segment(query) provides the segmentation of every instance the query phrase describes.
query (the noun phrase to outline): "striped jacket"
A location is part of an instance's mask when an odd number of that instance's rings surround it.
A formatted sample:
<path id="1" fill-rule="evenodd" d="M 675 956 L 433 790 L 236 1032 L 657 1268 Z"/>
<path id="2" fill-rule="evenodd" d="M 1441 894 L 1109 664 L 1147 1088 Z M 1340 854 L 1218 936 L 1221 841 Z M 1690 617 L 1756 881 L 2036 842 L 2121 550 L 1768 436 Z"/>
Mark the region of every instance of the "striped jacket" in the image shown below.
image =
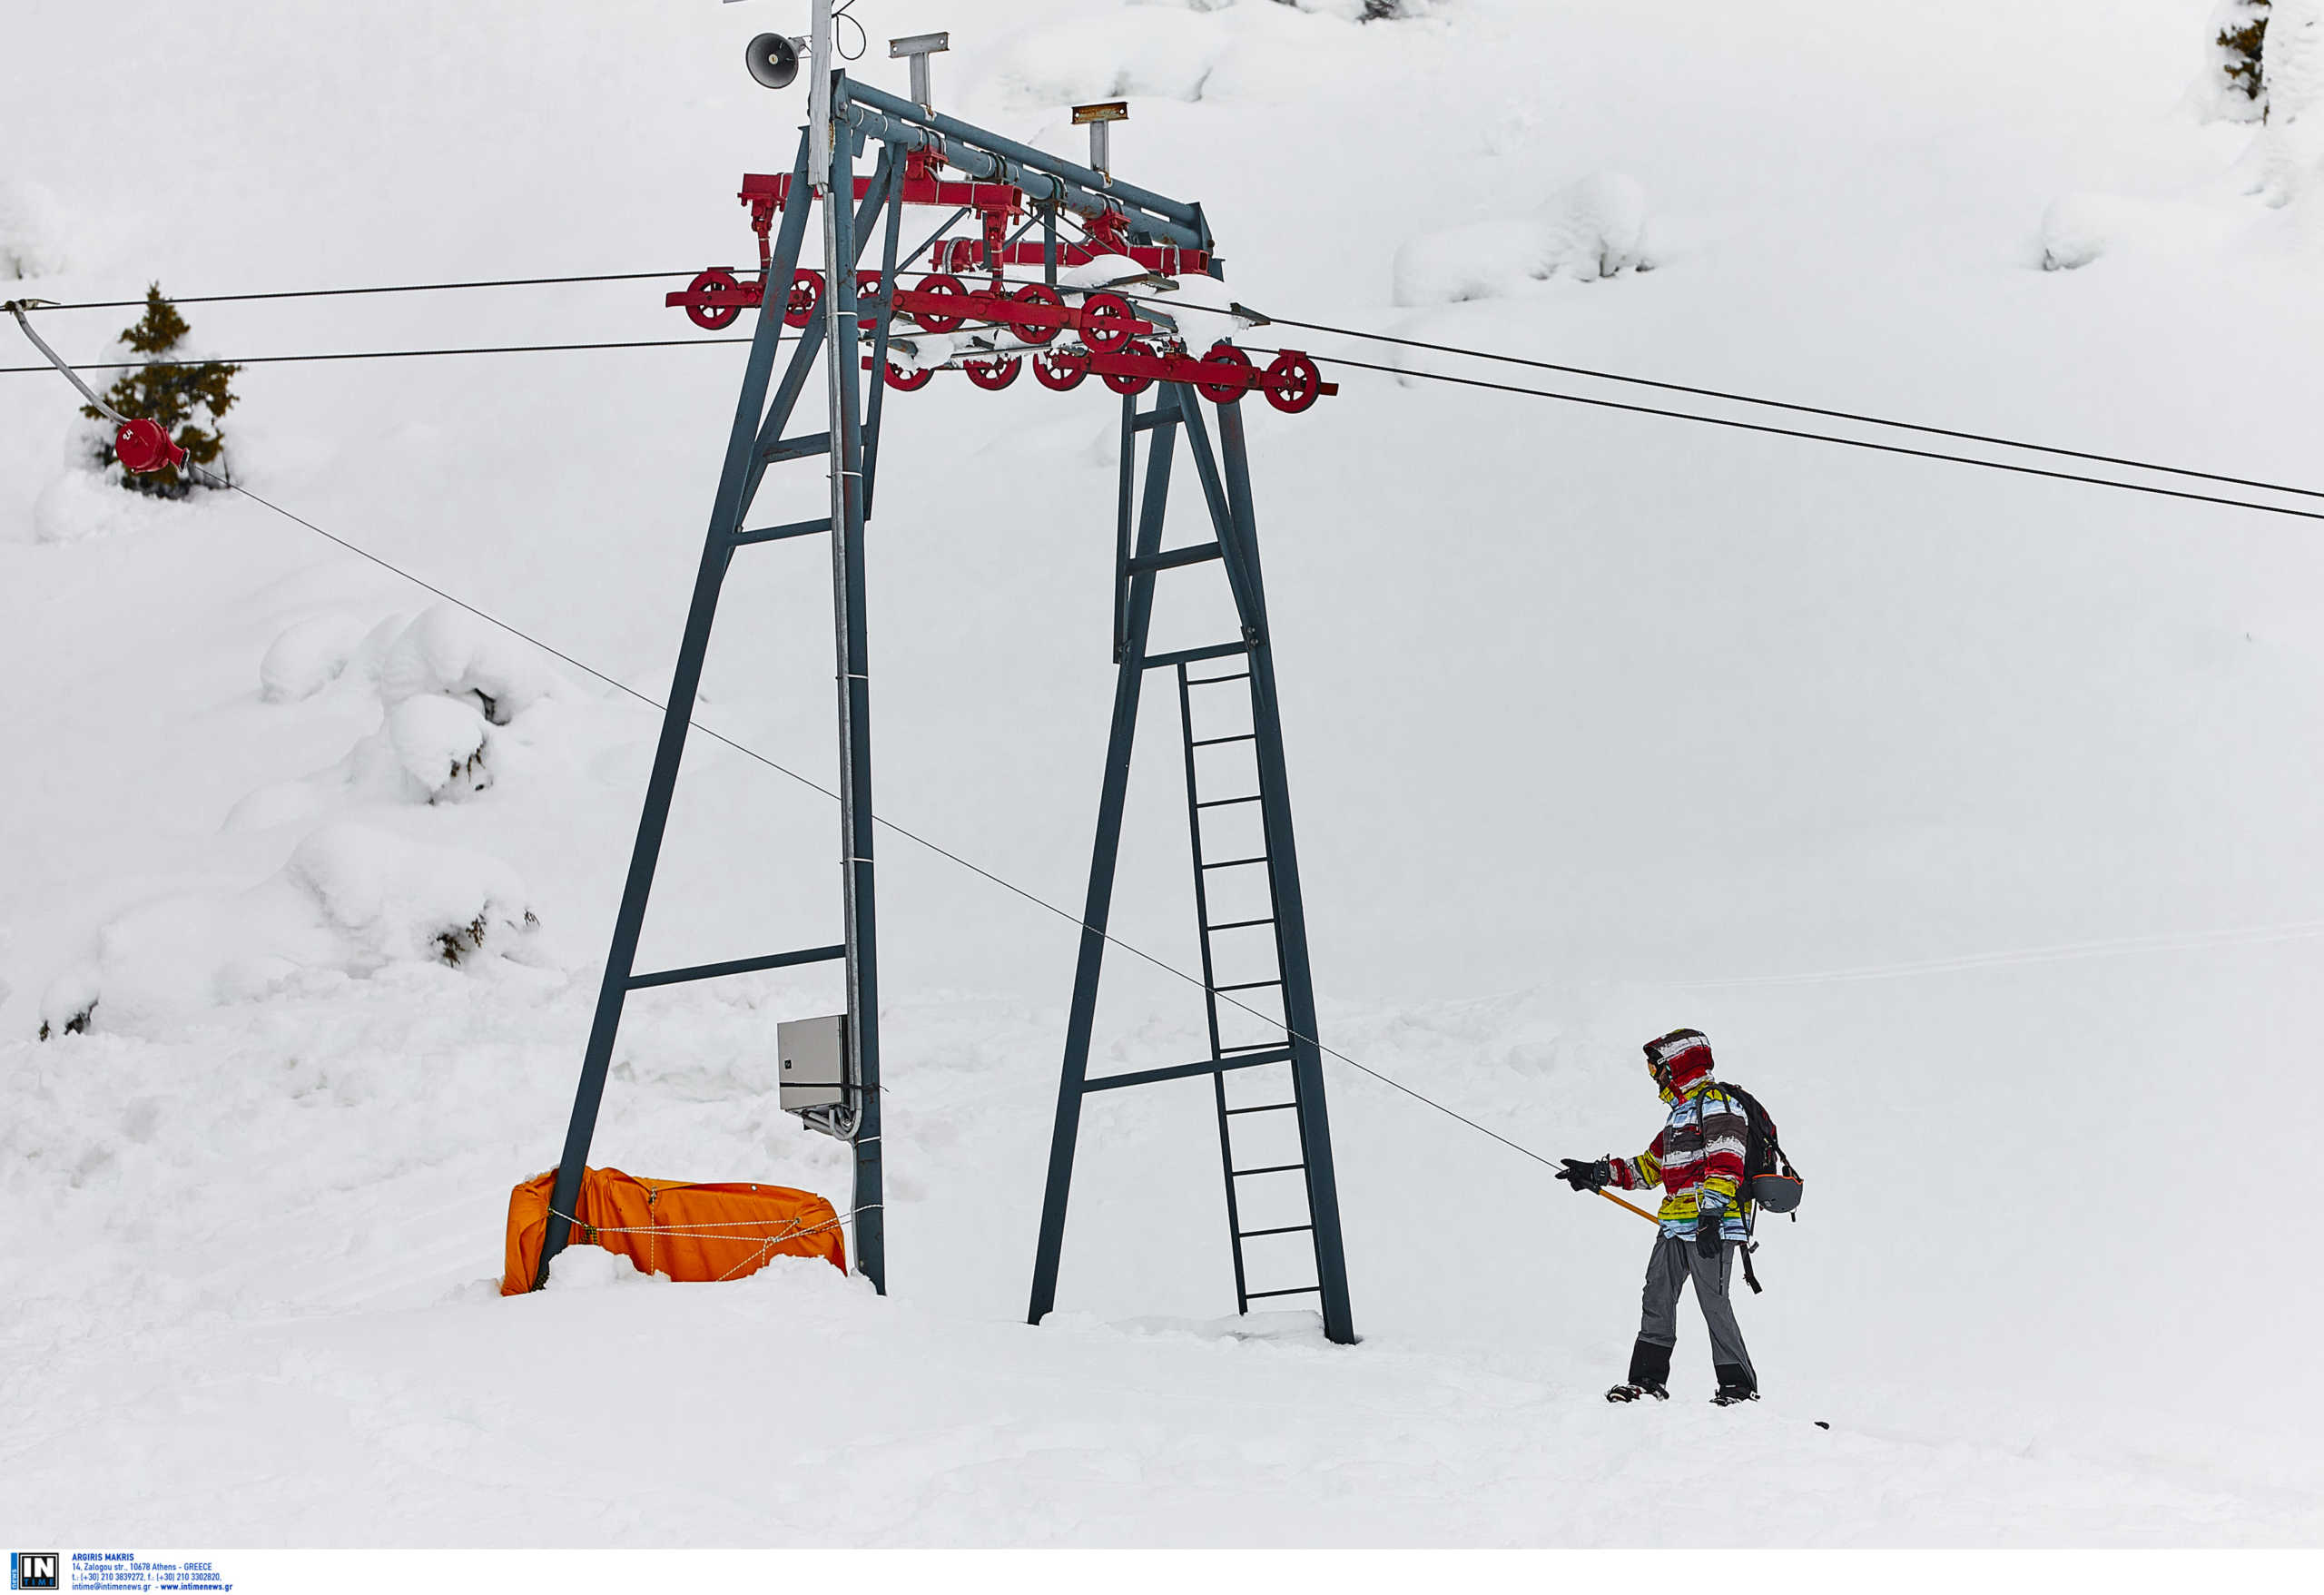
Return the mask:
<path id="1" fill-rule="evenodd" d="M 1647 1149 L 1634 1158 L 1609 1157 L 1616 1185 L 1627 1190 L 1661 1186 L 1665 1193 L 1658 1216 L 1665 1237 L 1693 1237 L 1698 1232 L 1699 1195 L 1709 1192 L 1723 1201 L 1722 1239 L 1746 1240 L 1744 1199 L 1738 1196 L 1745 1174 L 1748 1117 L 1745 1108 L 1704 1071 L 1662 1092 L 1670 1106 L 1668 1119 Z"/>

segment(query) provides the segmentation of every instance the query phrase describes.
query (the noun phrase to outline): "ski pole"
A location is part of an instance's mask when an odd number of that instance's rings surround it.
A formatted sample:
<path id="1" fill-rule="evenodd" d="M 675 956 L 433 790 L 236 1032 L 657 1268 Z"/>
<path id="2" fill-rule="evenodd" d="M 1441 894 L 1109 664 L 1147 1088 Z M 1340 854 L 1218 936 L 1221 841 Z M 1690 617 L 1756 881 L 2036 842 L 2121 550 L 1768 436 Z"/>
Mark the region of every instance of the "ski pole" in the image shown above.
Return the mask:
<path id="1" fill-rule="evenodd" d="M 1605 1199 L 1653 1223 L 1660 1223 L 1656 1216 L 1601 1188 L 1595 1192 Z"/>

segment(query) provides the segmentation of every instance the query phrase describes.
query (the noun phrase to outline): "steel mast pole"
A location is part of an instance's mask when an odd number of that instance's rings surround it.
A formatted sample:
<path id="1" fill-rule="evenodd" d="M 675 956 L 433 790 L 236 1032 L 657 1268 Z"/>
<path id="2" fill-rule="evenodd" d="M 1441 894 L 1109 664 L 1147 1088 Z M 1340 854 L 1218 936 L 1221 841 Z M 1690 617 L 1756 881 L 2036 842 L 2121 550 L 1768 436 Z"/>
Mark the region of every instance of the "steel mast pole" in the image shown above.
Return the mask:
<path id="1" fill-rule="evenodd" d="M 852 1199 L 856 1266 L 881 1295 L 885 1290 L 875 901 L 863 549 L 862 441 L 857 402 L 852 131 L 836 126 L 832 117 L 832 0 L 814 0 L 812 46 L 810 182 L 822 203 L 826 284 L 822 298 L 830 438 L 829 502 L 832 534 L 846 974 L 846 1038 L 852 1095 L 849 1137 L 854 1152 Z"/>

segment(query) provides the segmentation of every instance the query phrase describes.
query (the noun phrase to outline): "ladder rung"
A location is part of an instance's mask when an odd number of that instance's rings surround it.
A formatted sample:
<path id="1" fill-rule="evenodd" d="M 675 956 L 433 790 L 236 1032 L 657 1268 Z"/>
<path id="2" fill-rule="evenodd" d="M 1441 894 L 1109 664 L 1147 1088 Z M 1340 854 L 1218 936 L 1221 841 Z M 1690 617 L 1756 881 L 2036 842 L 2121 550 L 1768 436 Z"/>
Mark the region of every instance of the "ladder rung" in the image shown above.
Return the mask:
<path id="1" fill-rule="evenodd" d="M 1305 1294 L 1320 1294 L 1320 1286 L 1309 1286 L 1258 1292 L 1246 1292 L 1244 1296 L 1246 1301 Z"/>
<path id="2" fill-rule="evenodd" d="M 1256 740 L 1256 733 L 1193 740 L 1189 745 L 1196 748 L 1211 745 L 1217 745 L 1233 743 Z"/>
<path id="3" fill-rule="evenodd" d="M 1256 1168 L 1230 1171 L 1230 1177 L 1236 1178 L 1282 1172 L 1303 1171 L 1306 1167 L 1303 1162 L 1285 1165 L 1262 1167 Z"/>
<path id="4" fill-rule="evenodd" d="M 1281 986 L 1285 983 L 1280 978 L 1259 981 L 1212 986 L 1209 989 L 1220 993 Z"/>
<path id="5" fill-rule="evenodd" d="M 1250 795 L 1221 800 L 1205 800 L 1196 802 L 1194 805 L 1197 810 L 1223 806 L 1229 806 L 1263 801 L 1263 794 L 1250 794 Z"/>
<path id="6" fill-rule="evenodd" d="M 1217 1049 L 1221 1055 L 1235 1053 L 1269 1051 L 1284 1051 L 1287 1059 L 1289 1053 L 1280 1043 L 1267 1042 L 1268 1043 L 1241 1044 Z"/>
<path id="7" fill-rule="evenodd" d="M 1272 862 L 1269 855 L 1256 855 L 1248 857 L 1219 861 L 1206 861 L 1199 866 L 1206 870 L 1221 869 Z"/>
<path id="8" fill-rule="evenodd" d="M 1259 1048 L 1221 1049 L 1222 1057 L 1184 1064 L 1101 1077 L 1085 1081 L 1082 1088 L 1086 1093 L 1238 1069 L 1293 1061 L 1294 1053 L 1279 1044 L 1263 1044 Z M 1228 1058 L 1222 1055 L 1236 1050 L 1249 1052 L 1253 1056 Z"/>
<path id="9" fill-rule="evenodd" d="M 1236 1239 L 1243 1239 L 1289 1233 L 1311 1232 L 1315 1226 L 1311 1224 L 1306 1224 L 1236 1232 Z"/>
<path id="10" fill-rule="evenodd" d="M 1206 924 L 1201 928 L 1206 933 L 1275 923 L 1275 920 L 1270 917 L 1216 924 Z"/>
<path id="11" fill-rule="evenodd" d="M 1187 677 L 1187 684 L 1189 687 L 1208 684 L 1216 684 L 1227 682 L 1249 679 L 1249 671 L 1209 677 Z M 1243 652 L 1242 645 L 1234 645 L 1226 652 Z"/>
<path id="12" fill-rule="evenodd" d="M 1248 653 L 1249 644 L 1241 642 L 1206 645 L 1150 655 L 1143 663 L 1146 669 L 1183 665 Z M 1244 679 L 1243 675 L 1204 679 Z M 1188 684 L 1201 684 L 1201 680 L 1191 680 Z"/>
<path id="13" fill-rule="evenodd" d="M 1229 1108 L 1224 1110 L 1228 1116 L 1291 1109 L 1297 1108 L 1298 1104 L 1295 1102 L 1275 1103 Z"/>

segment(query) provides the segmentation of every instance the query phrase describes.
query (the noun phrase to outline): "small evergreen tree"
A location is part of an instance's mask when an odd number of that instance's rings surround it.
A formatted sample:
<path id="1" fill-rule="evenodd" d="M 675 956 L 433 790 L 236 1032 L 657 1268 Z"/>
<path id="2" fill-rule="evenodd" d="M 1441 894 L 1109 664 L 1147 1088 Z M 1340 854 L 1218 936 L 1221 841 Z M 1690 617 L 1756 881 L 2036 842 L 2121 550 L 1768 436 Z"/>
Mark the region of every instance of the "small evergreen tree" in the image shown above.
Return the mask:
<path id="1" fill-rule="evenodd" d="M 2265 119 L 2263 62 L 2265 36 L 2273 0 L 2229 0 L 2219 15 L 2220 30 L 2214 41 L 2219 53 L 2221 69 L 2227 80 L 2226 97 L 2231 102 L 2239 94 L 2247 105 L 2246 113 Z"/>
<path id="2" fill-rule="evenodd" d="M 170 432 L 191 465 L 212 468 L 213 477 L 226 474 L 217 467 L 225 443 L 218 420 L 237 401 L 228 384 L 241 368 L 236 364 L 211 361 L 180 364 L 155 359 L 123 377 L 107 391 L 106 401 L 125 417 L 155 420 Z M 142 356 L 159 357 L 174 348 L 191 329 L 175 307 L 161 294 L 157 283 L 150 286 L 143 319 L 122 333 L 119 340 Z M 173 467 L 148 473 L 120 472 L 121 485 L 126 489 L 168 498 L 184 498 L 203 480 L 190 470 Z M 109 434 L 95 451 L 100 468 L 113 469 L 118 464 Z M 104 418 L 94 408 L 84 406 L 83 414 L 94 419 Z"/>

